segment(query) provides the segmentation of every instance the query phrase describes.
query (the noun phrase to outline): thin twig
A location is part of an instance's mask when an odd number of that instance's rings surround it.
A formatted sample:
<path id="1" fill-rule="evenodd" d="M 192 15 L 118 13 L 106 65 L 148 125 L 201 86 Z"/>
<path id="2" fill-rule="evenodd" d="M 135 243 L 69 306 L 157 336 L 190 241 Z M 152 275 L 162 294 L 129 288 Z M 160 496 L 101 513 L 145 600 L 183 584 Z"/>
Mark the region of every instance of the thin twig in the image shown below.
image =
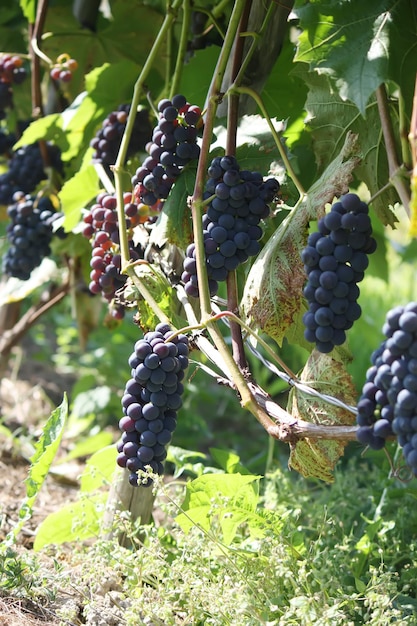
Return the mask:
<path id="1" fill-rule="evenodd" d="M 404 170 L 400 165 L 397 153 L 395 138 L 388 102 L 387 92 L 384 83 L 376 89 L 376 97 L 387 156 L 389 171 L 389 175 L 396 190 L 403 206 L 408 215 L 410 215 L 410 189 L 403 176 Z"/>

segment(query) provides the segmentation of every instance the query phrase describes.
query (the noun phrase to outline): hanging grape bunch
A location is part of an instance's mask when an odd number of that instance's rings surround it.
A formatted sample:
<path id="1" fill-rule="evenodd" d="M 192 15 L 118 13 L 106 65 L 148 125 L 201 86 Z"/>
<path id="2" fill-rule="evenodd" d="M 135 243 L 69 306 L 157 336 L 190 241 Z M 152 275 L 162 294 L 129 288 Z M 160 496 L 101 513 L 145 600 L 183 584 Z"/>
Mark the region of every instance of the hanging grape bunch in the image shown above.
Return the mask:
<path id="1" fill-rule="evenodd" d="M 263 234 L 260 221 L 268 217 L 270 210 L 268 205 L 279 191 L 279 184 L 273 177 L 264 181 L 260 173 L 241 170 L 235 156 L 226 156 L 213 159 L 209 168 L 204 198 L 215 196 L 210 202 L 203 218 L 203 228 L 205 259 L 210 295 L 215 295 L 218 290 L 218 282 L 226 280 L 229 272 L 235 270 L 238 266 L 259 253 L 260 249 L 259 241 Z M 187 295 L 195 297 L 199 296 L 195 254 L 195 244 L 193 243 L 187 247 L 182 278 Z"/>
<path id="2" fill-rule="evenodd" d="M 43 156 L 38 142 L 18 148 L 13 154 L 11 158 L 8 162 L 8 170 L 4 173 L 0 175 L 0 204 L 8 205 L 12 202 L 13 194 L 20 191 L 27 193 L 32 193 L 41 181 L 47 178 Z M 48 162 L 48 166 L 55 170 L 59 175 L 63 175 L 63 163 L 61 159 L 61 152 L 59 148 L 50 142 L 45 142 L 45 150 Z"/>
<path id="3" fill-rule="evenodd" d="M 307 283 L 304 289 L 304 295 L 309 305 L 309 310 L 302 316 L 305 327 L 305 338 L 316 345 L 317 350 L 323 353 L 328 353 L 336 346 L 344 343 L 346 339 L 346 332 L 361 315 L 361 309 L 357 301 L 360 293 L 358 283 L 363 280 L 365 271 L 369 263 L 368 256 L 376 250 L 376 242 L 372 235 L 372 228 L 367 205 L 356 194 L 348 193 L 332 206 L 330 212 L 318 221 L 318 231 L 310 234 L 301 256 L 307 276 Z"/>
<path id="4" fill-rule="evenodd" d="M 130 108 L 130 104 L 122 104 L 114 111 L 107 115 L 103 122 L 101 127 L 91 141 L 90 146 L 94 149 L 93 158 L 93 163 L 100 163 L 106 167 L 106 171 L 110 173 L 109 166 L 115 164 L 126 125 Z M 126 157 L 128 158 L 138 152 L 143 151 L 150 138 L 152 131 L 147 110 L 141 109 L 136 115 L 132 132 L 129 142 Z"/>
<path id="5" fill-rule="evenodd" d="M 89 289 L 92 294 L 101 294 L 107 302 L 112 303 L 117 292 L 126 282 L 127 276 L 121 273 L 121 265 L 119 229 L 117 210 L 117 200 L 115 195 L 103 192 L 97 196 L 96 202 L 83 217 L 84 226 L 83 235 L 90 240 L 92 247 L 91 266 Z M 129 244 L 129 259 L 134 261 L 142 257 L 142 248 L 133 245 L 133 228 L 142 221 L 137 206 L 132 200 L 131 192 L 125 192 L 124 197 L 124 210 L 126 218 L 127 235 Z M 111 315 L 120 320 L 124 315 L 124 310 L 122 306 L 111 307 Z"/>
<path id="6" fill-rule="evenodd" d="M 182 405 L 183 381 L 185 371 L 188 366 L 188 337 L 182 333 L 173 338 L 172 328 L 167 324 L 161 323 L 156 326 L 155 331 L 146 333 L 143 339 L 136 342 L 134 351 L 129 358 L 132 378 L 127 381 L 122 399 L 122 404 L 124 416 L 120 419 L 119 426 L 123 433 L 117 445 L 118 454 L 117 461 L 118 466 L 129 469 L 129 481 L 132 486 L 142 485 L 150 486 L 152 482 L 149 478 L 141 483 L 138 479 L 138 470 L 144 470 L 148 464 L 155 474 L 163 475 L 163 462 L 167 456 L 166 447 L 170 442 L 177 423 L 177 412 Z"/>
<path id="7" fill-rule="evenodd" d="M 172 100 L 164 99 L 158 103 L 159 121 L 153 132 L 152 140 L 146 148 L 149 155 L 138 169 L 132 179 L 135 196 L 138 202 L 151 206 L 155 205 L 158 201 L 166 199 L 175 181 L 185 166 L 191 161 L 199 159 L 200 150 L 197 141 L 202 125 L 201 108 L 189 104 L 183 95 L 175 95 Z"/>
<path id="8" fill-rule="evenodd" d="M 6 109 L 13 107 L 13 84 L 19 85 L 26 79 L 27 73 L 26 69 L 23 66 L 23 59 L 17 55 L 3 54 L 0 57 L 0 120 L 6 118 Z"/>
<path id="9" fill-rule="evenodd" d="M 385 337 L 380 346 L 371 356 L 371 366 L 366 373 L 366 379 L 357 407 L 357 423 L 359 427 L 357 431 L 358 442 L 377 450 L 383 448 L 387 438 L 395 436 L 402 449 L 405 461 L 416 477 L 417 475 L 417 302 L 411 302 L 404 306 L 397 306 L 388 312 L 383 329 Z"/>
<path id="10" fill-rule="evenodd" d="M 57 57 L 56 61 L 50 70 L 50 77 L 55 81 L 62 83 L 70 83 L 73 77 L 73 73 L 78 69 L 78 63 L 75 59 L 71 58 L 69 54 L 63 53 Z"/>
<path id="11" fill-rule="evenodd" d="M 7 213 L 12 222 L 7 226 L 7 238 L 10 244 L 3 258 L 3 273 L 24 280 L 28 280 L 33 269 L 39 266 L 44 258 L 51 254 L 50 244 L 54 234 L 65 236 L 62 228 L 53 233 L 53 222 L 62 215 L 56 212 L 52 203 L 48 197 L 35 198 L 22 192 L 16 192 L 13 197 L 13 203 L 8 207 Z"/>

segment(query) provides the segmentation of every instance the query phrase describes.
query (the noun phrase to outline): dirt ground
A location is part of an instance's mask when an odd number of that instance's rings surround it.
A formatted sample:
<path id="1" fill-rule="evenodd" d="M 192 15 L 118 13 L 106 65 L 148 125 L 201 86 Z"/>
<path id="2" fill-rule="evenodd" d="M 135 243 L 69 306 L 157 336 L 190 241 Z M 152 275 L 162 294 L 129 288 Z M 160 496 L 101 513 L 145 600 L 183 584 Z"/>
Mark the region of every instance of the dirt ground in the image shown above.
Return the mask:
<path id="1" fill-rule="evenodd" d="M 57 384 L 49 380 L 45 385 L 35 384 L 30 380 L 15 380 L 6 376 L 0 382 L 0 478 L 1 482 L 0 503 L 0 542 L 4 541 L 7 534 L 16 524 L 21 504 L 26 494 L 25 480 L 30 466 L 30 458 L 34 450 L 33 446 L 41 432 L 42 426 L 55 406 L 46 393 L 53 395 Z M 37 527 L 49 514 L 57 510 L 66 503 L 76 500 L 78 496 L 79 478 L 83 470 L 83 459 L 63 466 L 55 465 L 54 470 L 48 475 L 35 503 L 33 516 L 24 526 L 18 537 L 18 550 L 32 550 Z M 20 599 L 0 589 L 0 626 L 46 626 L 59 624 L 60 620 L 52 609 L 29 601 Z M 64 439 L 57 456 L 57 460 L 68 452 L 68 444 Z"/>

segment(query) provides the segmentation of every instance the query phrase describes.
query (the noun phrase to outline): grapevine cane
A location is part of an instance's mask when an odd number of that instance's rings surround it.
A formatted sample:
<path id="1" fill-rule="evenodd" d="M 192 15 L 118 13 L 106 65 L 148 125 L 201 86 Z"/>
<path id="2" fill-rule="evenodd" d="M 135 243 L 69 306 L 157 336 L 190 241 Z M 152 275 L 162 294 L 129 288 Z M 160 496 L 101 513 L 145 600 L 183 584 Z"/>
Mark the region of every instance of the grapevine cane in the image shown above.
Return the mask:
<path id="1" fill-rule="evenodd" d="M 275 427 L 273 422 L 261 407 L 256 404 L 245 379 L 229 351 L 217 326 L 210 321 L 211 315 L 210 297 L 205 266 L 205 259 L 201 213 L 205 173 L 207 168 L 207 158 L 212 138 L 215 116 L 220 93 L 221 84 L 236 34 L 244 6 L 243 0 L 237 0 L 234 6 L 225 38 L 219 57 L 209 92 L 207 110 L 203 135 L 200 159 L 198 163 L 196 179 L 191 208 L 196 252 L 197 274 L 199 287 L 202 322 L 206 324 L 210 335 L 215 345 L 232 375 L 234 383 L 241 398 L 241 405 L 252 413 L 268 432 Z"/>

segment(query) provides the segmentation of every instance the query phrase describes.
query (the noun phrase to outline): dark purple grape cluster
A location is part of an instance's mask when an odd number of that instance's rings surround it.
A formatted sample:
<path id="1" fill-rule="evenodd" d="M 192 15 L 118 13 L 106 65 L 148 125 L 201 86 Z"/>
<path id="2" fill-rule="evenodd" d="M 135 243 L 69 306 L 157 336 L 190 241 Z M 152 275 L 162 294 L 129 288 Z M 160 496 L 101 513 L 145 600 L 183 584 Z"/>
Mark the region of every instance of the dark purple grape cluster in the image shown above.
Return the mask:
<path id="1" fill-rule="evenodd" d="M 208 177 L 204 195 L 206 199 L 213 197 L 203 218 L 203 231 L 206 267 L 211 297 L 217 293 L 219 282 L 226 280 L 227 275 L 250 257 L 258 254 L 260 250 L 259 241 L 264 233 L 259 222 L 269 216 L 269 204 L 279 191 L 280 185 L 273 177 L 264 181 L 261 173 L 241 170 L 235 156 L 215 157 L 208 169 Z M 195 254 L 195 244 L 191 243 L 187 248 L 184 263 L 182 277 L 187 295 L 195 297 L 199 296 Z"/>
<path id="2" fill-rule="evenodd" d="M 376 250 L 376 242 L 372 235 L 372 228 L 367 205 L 355 193 L 348 193 L 331 207 L 331 211 L 318 221 L 318 231 L 309 235 L 306 246 L 303 250 L 301 256 L 307 276 L 307 282 L 303 293 L 309 304 L 309 310 L 302 316 L 305 329 L 304 336 L 308 341 L 316 344 L 316 349 L 323 353 L 328 353 L 336 346 L 344 343 L 346 339 L 346 332 L 361 315 L 361 308 L 357 302 L 360 292 L 358 283 L 363 280 L 365 271 L 369 263 L 368 256 Z"/>
<path id="3" fill-rule="evenodd" d="M 53 228 L 53 222 L 62 215 L 56 211 L 48 197 L 35 198 L 22 192 L 16 192 L 13 197 L 13 204 L 8 206 L 7 213 L 12 222 L 7 227 L 7 238 L 10 244 L 3 258 L 3 273 L 24 280 L 28 280 L 33 269 L 39 266 L 44 258 L 50 255 L 50 243 L 54 234 L 65 236 L 61 228 L 54 233 Z"/>
<path id="4" fill-rule="evenodd" d="M 183 95 L 175 95 L 172 100 L 164 99 L 158 103 L 159 120 L 158 124 L 154 129 L 151 142 L 147 145 L 146 149 L 149 155 L 138 169 L 132 179 L 135 194 L 137 201 L 149 206 L 153 206 L 160 200 L 166 199 L 175 181 L 183 169 L 190 161 L 198 159 L 200 151 L 197 141 L 202 125 L 201 111 L 199 107 L 190 104 Z"/>
<path id="5" fill-rule="evenodd" d="M 167 456 L 166 447 L 170 442 L 177 423 L 177 412 L 182 405 L 183 380 L 188 364 L 189 349 L 187 336 L 183 333 L 173 337 L 172 328 L 167 324 L 161 323 L 156 326 L 155 331 L 146 333 L 143 339 L 136 342 L 134 351 L 129 358 L 129 364 L 131 368 L 131 377 L 126 384 L 122 400 L 123 414 L 118 427 L 124 432 L 117 445 L 118 454 L 117 463 L 120 467 L 125 467 L 130 471 L 129 482 L 134 486 L 141 484 L 149 487 L 152 483 L 151 479 L 139 480 L 137 472 L 143 470 L 149 465 L 154 473 L 161 475 L 163 471 L 163 462 Z"/>
<path id="6" fill-rule="evenodd" d="M 191 13 L 190 34 L 191 36 L 187 44 L 188 57 L 190 57 L 193 52 L 197 50 L 203 49 L 211 45 L 222 46 L 222 36 L 209 18 L 208 14 L 194 9 Z M 217 21 L 224 30 L 228 29 L 224 15 L 217 17 Z"/>
<path id="7" fill-rule="evenodd" d="M 14 193 L 22 191 L 27 194 L 32 193 L 41 181 L 46 179 L 47 176 L 39 143 L 33 143 L 17 149 L 8 163 L 8 171 L 0 175 L 0 204 L 11 204 Z M 58 172 L 61 176 L 63 173 L 63 166 L 60 149 L 56 146 L 48 142 L 46 146 L 48 161 L 48 165 Z"/>
<path id="8" fill-rule="evenodd" d="M 371 357 L 372 366 L 368 369 L 365 382 L 357 407 L 357 438 L 359 442 L 377 450 L 383 448 L 387 438 L 396 436 L 399 444 L 402 448 L 405 461 L 417 477 L 417 302 L 411 302 L 404 306 L 397 306 L 388 312 L 383 329 L 385 339 Z"/>
<path id="9" fill-rule="evenodd" d="M 13 133 L 8 133 L 0 130 L 0 155 L 9 155 L 10 151 L 11 151 L 12 147 L 16 141 L 16 135 Z"/>
<path id="10" fill-rule="evenodd" d="M 91 241 L 92 249 L 91 267 L 89 289 L 92 294 L 101 294 L 110 304 L 114 300 L 115 294 L 126 282 L 127 276 L 121 273 L 121 258 L 119 245 L 120 241 L 117 211 L 117 200 L 115 195 L 104 192 L 97 195 L 96 202 L 84 216 L 84 224 L 83 235 Z M 141 248 L 134 245 L 132 241 L 133 235 L 133 229 L 141 220 L 136 203 L 132 202 L 132 195 L 129 191 L 124 196 L 124 207 L 129 245 L 130 258 L 132 261 L 137 260 L 143 256 Z M 111 306 L 111 315 L 120 320 L 124 315 L 124 308 L 119 306 Z"/>
<path id="11" fill-rule="evenodd" d="M 114 164 L 117 158 L 127 121 L 130 108 L 130 104 L 121 104 L 117 110 L 110 113 L 103 122 L 101 127 L 91 141 L 90 146 L 94 149 L 93 158 L 93 162 L 102 163 L 110 173 L 109 166 Z M 143 151 L 151 136 L 152 131 L 147 110 L 143 109 L 137 112 L 131 136 L 129 141 L 127 153 L 127 158 L 141 151 Z"/>

